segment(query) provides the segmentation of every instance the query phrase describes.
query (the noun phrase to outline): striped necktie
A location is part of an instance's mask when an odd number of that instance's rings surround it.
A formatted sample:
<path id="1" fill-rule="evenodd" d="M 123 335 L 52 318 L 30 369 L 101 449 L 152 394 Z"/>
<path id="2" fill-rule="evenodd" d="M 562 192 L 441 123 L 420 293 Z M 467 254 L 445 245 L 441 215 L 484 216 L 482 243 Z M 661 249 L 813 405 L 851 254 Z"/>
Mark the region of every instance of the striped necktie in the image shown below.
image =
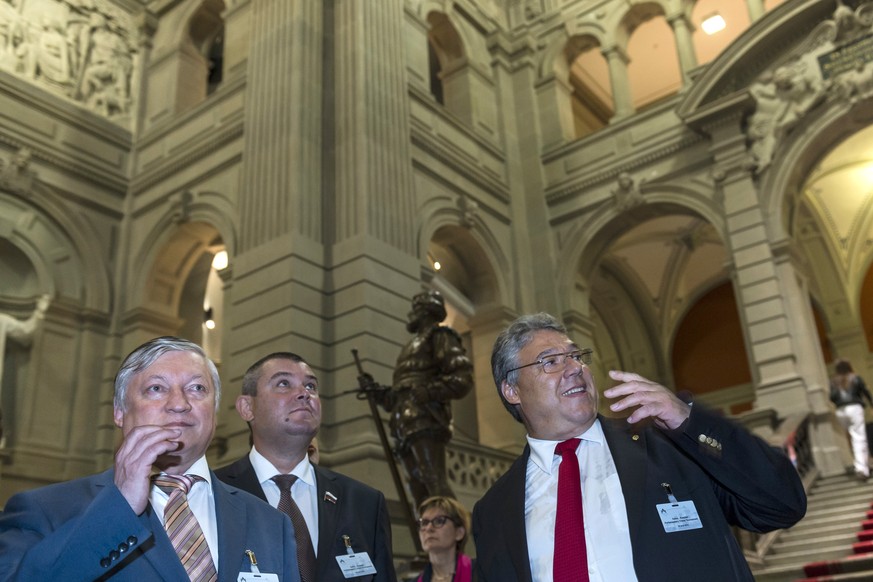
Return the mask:
<path id="1" fill-rule="evenodd" d="M 299 508 L 291 496 L 291 487 L 297 479 L 297 475 L 287 474 L 280 474 L 271 478 L 278 486 L 280 490 L 280 497 L 277 509 L 287 514 L 290 518 L 294 527 L 295 539 L 297 547 L 297 556 L 298 566 L 302 582 L 315 582 L 316 559 L 311 540 L 310 534 L 304 518 Z"/>
<path id="2" fill-rule="evenodd" d="M 195 475 L 169 475 L 161 474 L 153 479 L 154 484 L 170 496 L 164 510 L 164 524 L 169 538 L 189 577 L 192 582 L 217 582 L 217 572 L 204 534 L 188 504 L 187 495 L 195 481 L 206 481 L 202 477 Z"/>

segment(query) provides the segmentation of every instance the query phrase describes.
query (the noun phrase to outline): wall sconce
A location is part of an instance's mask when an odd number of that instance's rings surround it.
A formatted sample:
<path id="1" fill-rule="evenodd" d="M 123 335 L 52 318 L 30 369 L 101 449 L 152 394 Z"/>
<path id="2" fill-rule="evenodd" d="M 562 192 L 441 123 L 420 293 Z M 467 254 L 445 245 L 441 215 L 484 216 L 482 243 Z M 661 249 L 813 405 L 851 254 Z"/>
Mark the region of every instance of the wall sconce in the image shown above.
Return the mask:
<path id="1" fill-rule="evenodd" d="M 212 330 L 217 326 L 213 317 L 213 309 L 210 307 L 204 310 L 204 324 L 207 329 Z"/>

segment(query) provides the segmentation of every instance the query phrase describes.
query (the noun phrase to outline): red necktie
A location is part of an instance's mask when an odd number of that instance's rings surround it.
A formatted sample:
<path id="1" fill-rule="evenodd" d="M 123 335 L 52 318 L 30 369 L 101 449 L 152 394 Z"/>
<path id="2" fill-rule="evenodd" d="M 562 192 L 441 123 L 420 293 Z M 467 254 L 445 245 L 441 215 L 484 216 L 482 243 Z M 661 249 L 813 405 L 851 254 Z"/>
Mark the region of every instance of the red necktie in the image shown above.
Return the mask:
<path id="1" fill-rule="evenodd" d="M 586 550 L 579 463 L 575 452 L 580 442 L 577 437 L 560 443 L 555 447 L 555 454 L 560 455 L 562 459 L 559 468 L 553 571 L 554 582 L 589 582 Z"/>

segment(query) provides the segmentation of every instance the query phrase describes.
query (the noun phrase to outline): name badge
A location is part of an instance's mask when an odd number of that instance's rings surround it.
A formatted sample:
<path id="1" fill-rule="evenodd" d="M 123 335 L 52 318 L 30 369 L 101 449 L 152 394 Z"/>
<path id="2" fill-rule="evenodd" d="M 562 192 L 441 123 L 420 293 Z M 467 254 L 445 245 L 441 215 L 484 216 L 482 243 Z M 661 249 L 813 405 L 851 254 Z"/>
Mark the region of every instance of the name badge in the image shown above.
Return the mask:
<path id="1" fill-rule="evenodd" d="M 377 572 L 367 552 L 343 554 L 335 557 L 343 574 L 346 579 L 372 574 L 376 574 Z"/>
<path id="2" fill-rule="evenodd" d="M 251 572 L 248 573 L 240 571 L 238 575 L 237 582 L 280 582 L 276 573 L 263 573 L 259 571 L 256 557 L 253 551 L 248 549 L 244 552 L 249 559 L 251 566 Z"/>
<path id="3" fill-rule="evenodd" d="M 660 504 L 656 505 L 657 510 L 665 530 L 668 533 L 703 528 L 702 524 L 693 501 L 690 500 L 681 502 Z"/>

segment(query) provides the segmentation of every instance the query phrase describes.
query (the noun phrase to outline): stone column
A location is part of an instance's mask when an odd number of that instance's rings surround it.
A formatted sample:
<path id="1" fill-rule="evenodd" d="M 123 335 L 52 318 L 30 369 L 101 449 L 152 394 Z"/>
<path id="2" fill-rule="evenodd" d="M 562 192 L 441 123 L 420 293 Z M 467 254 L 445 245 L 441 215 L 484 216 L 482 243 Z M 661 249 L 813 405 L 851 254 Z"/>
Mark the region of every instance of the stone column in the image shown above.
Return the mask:
<path id="1" fill-rule="evenodd" d="M 239 232 L 237 249 L 229 249 L 233 289 L 225 296 L 229 343 L 223 375 L 228 386 L 237 387 L 246 367 L 269 351 L 290 348 L 304 356 L 327 385 L 324 336 L 329 332 L 324 321 L 325 266 L 322 167 L 323 138 L 322 134 L 324 4 L 321 0 L 252 0 L 250 4 L 250 37 L 244 115 L 244 147 L 238 188 Z M 221 407 L 229 411 L 235 399 L 227 397 Z M 246 431 L 241 421 L 236 424 L 240 433 Z M 225 418 L 234 418 L 232 411 Z"/>
<path id="2" fill-rule="evenodd" d="M 602 53 L 607 60 L 613 97 L 615 113 L 610 122 L 616 122 L 633 114 L 635 110 L 633 104 L 627 68 L 629 60 L 625 50 L 617 46 L 603 48 Z"/>
<path id="3" fill-rule="evenodd" d="M 765 9 L 764 0 L 746 0 L 747 7 L 751 23 L 753 23 L 765 14 Z"/>
<path id="4" fill-rule="evenodd" d="M 248 66 L 245 123 L 244 159 L 240 189 L 240 251 L 245 252 L 292 232 L 318 242 L 322 235 L 321 160 L 322 77 L 323 73 L 322 53 L 323 8 L 320 0 L 252 0 L 251 21 L 251 50 Z"/>
<path id="5" fill-rule="evenodd" d="M 538 82 L 535 87 L 537 102 L 537 110 L 542 131 L 542 138 L 544 149 L 548 150 L 556 148 L 577 138 L 572 104 L 573 90 L 567 79 L 562 79 L 555 75 L 551 76 Z"/>
<path id="6" fill-rule="evenodd" d="M 713 137 L 713 151 L 716 162 L 713 174 L 724 206 L 727 228 L 727 245 L 734 267 L 734 283 L 740 316 L 743 322 L 756 391 L 755 409 L 774 408 L 786 415 L 813 413 L 813 451 L 817 466 L 825 474 L 836 474 L 842 471 L 825 391 L 826 376 L 812 318 L 809 296 L 801 277 L 790 260 L 772 246 L 751 165 L 747 156 L 744 136 L 740 131 L 741 114 L 737 114 L 717 125 L 707 128 Z"/>
<path id="7" fill-rule="evenodd" d="M 409 86 L 406 68 L 403 1 L 335 0 L 328 9 L 328 42 L 333 64 L 325 91 L 332 99 L 331 110 L 325 112 L 328 157 L 325 168 L 325 198 L 331 202 L 332 214 L 326 217 L 331 227 L 329 246 L 331 301 L 326 307 L 332 318 L 331 355 L 338 388 L 351 388 L 357 385 L 351 349 L 357 349 L 364 367 L 380 384 L 390 384 L 397 356 L 410 335 L 404 330 L 412 296 L 422 289 L 423 250 L 418 249 L 415 216 L 416 195 L 414 187 L 410 138 Z M 339 434 L 358 436 L 352 441 L 345 439 L 338 451 L 338 470 L 364 480 L 386 492 L 389 499 L 398 499 L 367 404 L 353 398 L 337 398 L 326 420 L 325 441 L 339 440 Z"/>
<path id="8" fill-rule="evenodd" d="M 683 79 L 683 84 L 687 84 L 689 72 L 697 66 L 696 57 L 692 39 L 692 26 L 687 17 L 684 13 L 670 15 L 667 19 L 674 33 L 681 72 Z"/>

